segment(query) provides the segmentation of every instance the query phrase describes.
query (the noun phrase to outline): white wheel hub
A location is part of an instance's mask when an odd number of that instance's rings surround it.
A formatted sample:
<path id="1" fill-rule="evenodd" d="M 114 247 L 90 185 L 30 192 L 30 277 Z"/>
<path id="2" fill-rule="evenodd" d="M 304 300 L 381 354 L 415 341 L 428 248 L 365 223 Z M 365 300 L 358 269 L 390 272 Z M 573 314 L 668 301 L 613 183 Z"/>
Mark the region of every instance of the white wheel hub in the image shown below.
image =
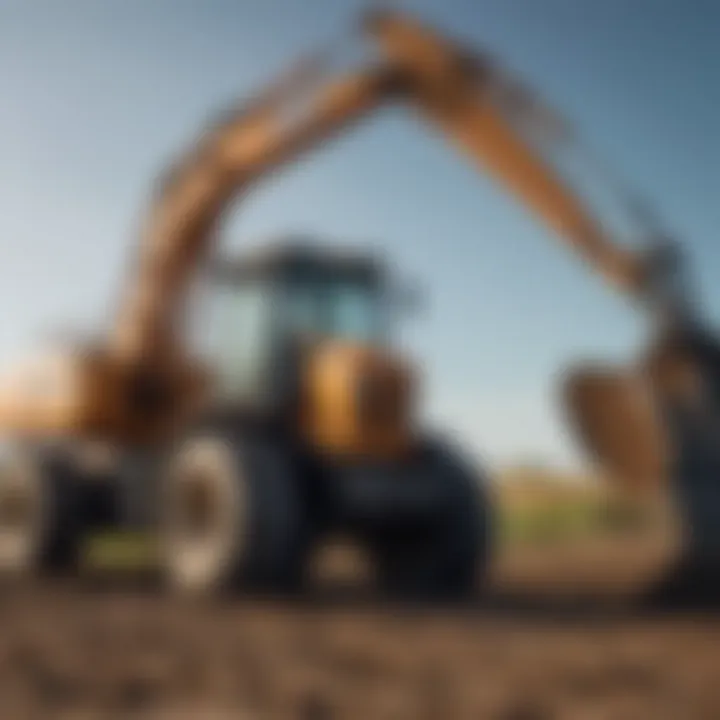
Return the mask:
<path id="1" fill-rule="evenodd" d="M 29 456 L 17 454 L 12 456 L 0 471 L 0 572 L 7 573 L 23 572 L 32 568 L 34 558 L 41 538 L 43 506 L 44 501 L 38 467 Z"/>
<path id="2" fill-rule="evenodd" d="M 167 479 L 165 504 L 166 522 L 163 532 L 165 562 L 173 583 L 185 590 L 202 591 L 221 579 L 244 550 L 247 542 L 247 486 L 237 459 L 236 449 L 225 440 L 213 436 L 189 440 L 172 461 Z"/>

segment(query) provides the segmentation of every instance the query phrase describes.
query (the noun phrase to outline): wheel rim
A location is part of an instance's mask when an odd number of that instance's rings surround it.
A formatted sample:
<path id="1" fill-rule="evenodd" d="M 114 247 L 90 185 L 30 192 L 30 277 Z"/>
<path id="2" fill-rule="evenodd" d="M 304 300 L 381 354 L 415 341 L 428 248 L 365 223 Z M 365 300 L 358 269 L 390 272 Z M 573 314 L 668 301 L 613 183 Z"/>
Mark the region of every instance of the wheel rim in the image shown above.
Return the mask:
<path id="1" fill-rule="evenodd" d="M 37 470 L 27 458 L 14 457 L 0 472 L 0 569 L 5 572 L 22 571 L 30 568 L 40 540 L 39 533 L 42 512 L 40 484 Z"/>
<path id="2" fill-rule="evenodd" d="M 201 591 L 219 583 L 226 577 L 235 558 L 243 553 L 245 545 L 245 487 L 238 464 L 233 458 L 233 449 L 229 444 L 214 438 L 192 440 L 183 447 L 171 464 L 168 480 L 168 495 L 165 501 L 165 518 L 164 537 L 166 566 L 174 584 L 191 591 Z"/>

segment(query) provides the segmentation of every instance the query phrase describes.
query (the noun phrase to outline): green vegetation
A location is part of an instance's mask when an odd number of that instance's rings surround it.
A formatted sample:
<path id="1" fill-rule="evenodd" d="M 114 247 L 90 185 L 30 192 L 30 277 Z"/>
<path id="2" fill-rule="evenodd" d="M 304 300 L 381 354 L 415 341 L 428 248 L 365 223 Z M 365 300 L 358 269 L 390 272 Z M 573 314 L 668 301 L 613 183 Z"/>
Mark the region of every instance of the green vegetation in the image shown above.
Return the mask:
<path id="1" fill-rule="evenodd" d="M 157 544 L 152 534 L 114 531 L 96 534 L 90 537 L 85 545 L 83 558 L 85 565 L 89 568 L 111 568 L 119 570 L 134 570 L 152 568 L 156 566 L 158 559 L 158 549 Z"/>
<path id="2" fill-rule="evenodd" d="M 636 507 L 626 506 L 619 503 L 572 499 L 564 502 L 556 502 L 525 508 L 518 508 L 511 505 L 501 505 L 499 521 L 501 539 L 505 542 L 526 542 L 539 543 L 565 541 L 586 535 L 624 533 L 638 531 L 647 526 L 650 520 L 647 513 Z"/>
<path id="3" fill-rule="evenodd" d="M 656 515 L 650 508 L 632 503 L 627 499 L 607 491 L 596 483 L 586 480 L 570 480 L 524 470 L 521 475 L 512 475 L 501 478 L 497 485 L 499 534 L 502 542 L 543 544 L 548 543 L 561 543 L 588 536 L 627 534 L 639 533 L 651 526 L 657 519 Z"/>

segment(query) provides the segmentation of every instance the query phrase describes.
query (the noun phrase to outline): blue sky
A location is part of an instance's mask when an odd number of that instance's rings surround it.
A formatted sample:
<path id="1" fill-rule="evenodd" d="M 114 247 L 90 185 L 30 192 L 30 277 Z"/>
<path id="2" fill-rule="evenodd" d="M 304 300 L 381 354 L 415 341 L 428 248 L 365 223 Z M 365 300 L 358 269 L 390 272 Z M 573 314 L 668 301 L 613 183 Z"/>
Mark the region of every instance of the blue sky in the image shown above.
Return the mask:
<path id="1" fill-rule="evenodd" d="M 0 361 L 34 347 L 43 333 L 54 327 L 100 328 L 121 287 L 122 272 L 155 176 L 196 133 L 210 114 L 261 85 L 300 53 L 341 33 L 363 2 L 335 0 L 0 0 Z M 385 246 L 391 257 L 429 289 L 428 308 L 405 329 L 404 340 L 423 360 L 425 408 L 429 416 L 453 427 L 477 454 L 497 463 L 530 456 L 560 463 L 575 462 L 575 453 L 564 433 L 554 395 L 557 373 L 573 356 L 629 357 L 640 344 L 644 326 L 638 317 L 506 195 L 447 149 L 440 137 L 403 110 L 393 108 L 263 187 L 235 212 L 226 227 L 226 246 L 286 231 L 314 233 L 352 243 L 366 241 Z M 402 5 L 456 36 L 493 51 L 573 121 L 598 150 L 656 205 L 690 252 L 710 314 L 720 317 L 720 243 L 720 48 L 720 4 L 710 0 L 408 0 Z"/>

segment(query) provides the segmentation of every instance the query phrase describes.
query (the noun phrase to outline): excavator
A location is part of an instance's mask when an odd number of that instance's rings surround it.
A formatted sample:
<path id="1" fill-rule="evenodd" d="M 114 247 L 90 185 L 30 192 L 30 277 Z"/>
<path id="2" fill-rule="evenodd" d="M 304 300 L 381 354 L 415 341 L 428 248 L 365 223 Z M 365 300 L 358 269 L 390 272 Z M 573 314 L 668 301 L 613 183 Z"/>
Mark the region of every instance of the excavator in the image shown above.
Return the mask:
<path id="1" fill-rule="evenodd" d="M 654 313 L 658 336 L 646 356 L 627 370 L 586 363 L 568 374 L 562 393 L 577 437 L 606 472 L 633 488 L 672 484 L 686 504 L 690 555 L 711 557 L 720 543 L 713 519 L 713 448 L 718 346 L 686 301 L 677 251 L 662 235 L 647 236 L 651 250 L 631 250 L 619 244 L 552 162 L 556 139 L 546 132 L 548 110 L 541 101 L 490 57 L 446 37 L 405 13 L 378 9 L 363 16 L 360 28 L 375 50 L 366 67 L 336 74 L 323 52 L 303 60 L 263 92 L 225 114 L 163 176 L 152 199 L 116 319 L 105 339 L 41 357 L 4 377 L 0 391 L 0 429 L 13 447 L 0 483 L 0 567 L 6 574 L 73 571 L 85 539 L 98 529 L 138 527 L 157 533 L 162 570 L 170 586 L 184 592 L 206 593 L 229 589 L 286 591 L 303 586 L 312 549 L 332 532 L 349 534 L 363 543 L 373 558 L 379 583 L 391 594 L 456 598 L 478 588 L 492 552 L 493 514 L 486 479 L 454 445 L 424 428 L 417 409 L 418 382 L 413 364 L 393 346 L 389 318 L 399 302 L 398 284 L 378 258 L 293 240 L 262 249 L 237 260 L 218 261 L 213 253 L 221 222 L 233 202 L 270 177 L 386 105 L 402 102 L 442 132 L 460 153 L 493 178 L 620 292 Z M 219 341 L 212 368 L 187 347 L 191 292 L 200 278 L 210 278 L 219 311 L 206 321 Z"/>

